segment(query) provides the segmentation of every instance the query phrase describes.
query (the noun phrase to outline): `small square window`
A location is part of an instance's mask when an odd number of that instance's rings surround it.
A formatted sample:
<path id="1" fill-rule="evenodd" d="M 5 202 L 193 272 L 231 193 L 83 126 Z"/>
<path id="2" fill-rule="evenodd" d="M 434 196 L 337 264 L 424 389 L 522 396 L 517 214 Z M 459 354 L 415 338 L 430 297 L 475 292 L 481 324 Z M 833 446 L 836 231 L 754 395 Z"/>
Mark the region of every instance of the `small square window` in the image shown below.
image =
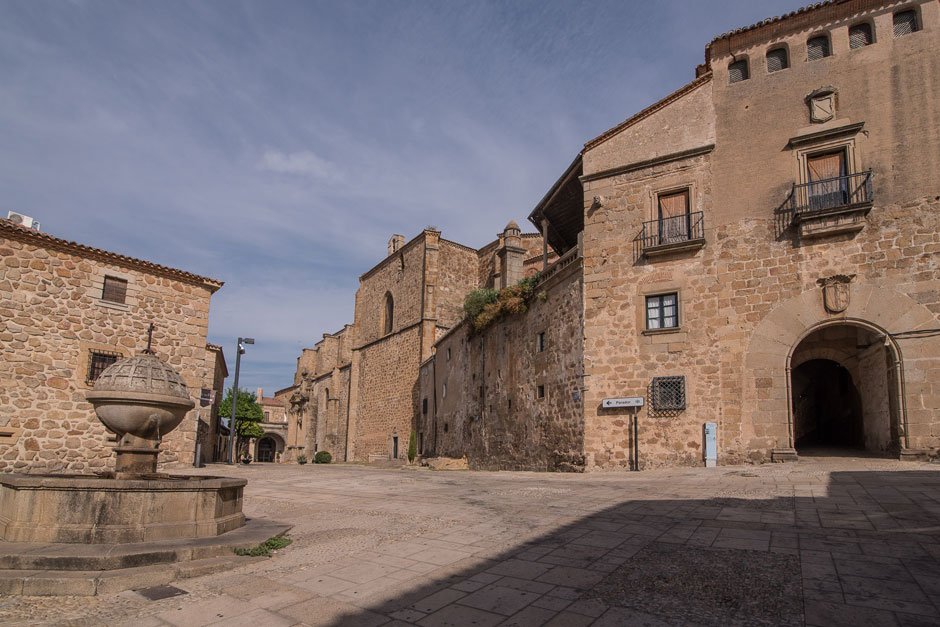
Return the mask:
<path id="1" fill-rule="evenodd" d="M 539 399 L 544 399 L 545 397 L 545 386 L 543 385 L 537 385 L 536 393 L 536 397 Z"/>
<path id="2" fill-rule="evenodd" d="M 729 83 L 734 83 L 746 80 L 749 78 L 748 60 L 741 60 L 740 61 L 736 61 L 730 64 L 728 69 L 729 75 Z"/>
<path id="3" fill-rule="evenodd" d="M 850 49 L 857 49 L 873 44 L 873 39 L 871 25 L 867 23 L 861 23 L 852 26 L 849 30 L 849 35 Z"/>
<path id="4" fill-rule="evenodd" d="M 810 38 L 807 43 L 807 58 L 809 62 L 831 56 L 830 42 L 828 37 L 824 35 Z"/>
<path id="5" fill-rule="evenodd" d="M 536 344 L 537 352 L 544 352 L 545 348 L 545 332 L 539 332 L 537 335 L 537 339 Z"/>
<path id="6" fill-rule="evenodd" d="M 675 411 L 684 410 L 686 406 L 685 383 L 685 376 L 669 376 L 667 377 L 656 377 L 652 379 L 651 394 L 651 403 L 654 410 L 665 411 Z"/>
<path id="7" fill-rule="evenodd" d="M 768 52 L 766 56 L 768 74 L 786 69 L 789 67 L 788 53 L 786 48 L 777 48 Z"/>
<path id="8" fill-rule="evenodd" d="M 101 300 L 116 303 L 124 304 L 126 301 L 127 286 L 128 284 L 127 280 L 111 276 L 105 276 Z"/>
<path id="9" fill-rule="evenodd" d="M 674 292 L 665 294 L 649 296 L 646 297 L 646 328 L 649 330 L 675 328 L 679 327 L 678 309 L 678 294 Z"/>
<path id="10" fill-rule="evenodd" d="M 896 38 L 916 32 L 920 30 L 915 10 L 906 10 L 894 14 L 893 19 L 893 25 L 894 37 Z"/>
<path id="11" fill-rule="evenodd" d="M 94 351 L 90 352 L 89 367 L 86 381 L 91 382 L 96 381 L 104 370 L 117 361 L 120 356 L 118 352 Z"/>

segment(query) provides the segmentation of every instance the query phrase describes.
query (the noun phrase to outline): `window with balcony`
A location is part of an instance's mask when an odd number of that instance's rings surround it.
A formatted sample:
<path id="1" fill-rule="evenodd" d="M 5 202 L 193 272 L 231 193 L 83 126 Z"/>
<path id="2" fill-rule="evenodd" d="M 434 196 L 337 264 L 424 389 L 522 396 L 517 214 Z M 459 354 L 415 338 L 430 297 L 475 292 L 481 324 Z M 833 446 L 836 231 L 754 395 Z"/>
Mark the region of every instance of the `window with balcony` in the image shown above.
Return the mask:
<path id="1" fill-rule="evenodd" d="M 872 207 L 873 200 L 872 171 L 854 172 L 853 167 L 855 161 L 851 142 L 814 152 L 808 151 L 800 155 L 803 165 L 802 182 L 793 186 L 790 202 L 791 224 L 798 225 L 802 237 L 817 237 L 829 234 L 861 230 L 865 223 L 865 217 Z"/>
<path id="2" fill-rule="evenodd" d="M 703 216 L 702 212 L 692 212 L 690 188 L 656 194 L 655 219 L 644 223 L 639 239 L 641 243 L 643 254 L 648 256 L 699 247 L 704 244 Z"/>

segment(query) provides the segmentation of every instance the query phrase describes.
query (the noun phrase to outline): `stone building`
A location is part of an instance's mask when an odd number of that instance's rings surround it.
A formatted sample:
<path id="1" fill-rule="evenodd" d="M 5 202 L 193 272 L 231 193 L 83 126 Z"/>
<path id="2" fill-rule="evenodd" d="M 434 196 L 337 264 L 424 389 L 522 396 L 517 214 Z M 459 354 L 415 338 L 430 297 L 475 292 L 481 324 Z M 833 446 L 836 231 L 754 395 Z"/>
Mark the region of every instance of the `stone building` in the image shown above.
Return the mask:
<path id="1" fill-rule="evenodd" d="M 220 281 L 61 239 L 0 218 L 0 471 L 98 471 L 113 466 L 112 440 L 84 397 L 101 371 L 117 359 L 137 353 L 146 347 L 149 324 L 154 323 L 153 344 L 156 353 L 182 374 L 189 389 L 202 397 L 177 429 L 164 438 L 160 463 L 194 463 L 198 439 L 204 462 L 212 459 L 212 444 L 218 428 L 217 407 L 210 394 L 214 389 L 218 400 L 224 369 L 224 356 L 206 342 L 211 295 L 223 285 Z"/>
<path id="2" fill-rule="evenodd" d="M 637 449 L 639 467 L 703 464 L 703 425 L 716 424 L 718 463 L 781 461 L 824 446 L 903 458 L 936 456 L 940 450 L 940 106 L 940 4 L 933 1 L 832 0 L 716 37 L 690 83 L 587 143 L 529 217 L 561 258 L 546 270 L 527 313 L 505 319 L 475 335 L 459 324 L 438 338 L 421 367 L 417 424 L 426 455 L 466 455 L 476 467 L 574 470 L 630 467 Z M 641 409 L 604 407 L 621 398 L 643 398 Z"/>
<path id="3" fill-rule="evenodd" d="M 224 383 L 229 374 L 222 347 L 214 344 L 206 344 L 206 352 L 207 367 L 212 374 L 211 387 L 201 387 L 199 406 L 208 411 L 207 420 L 200 419 L 199 426 L 199 433 L 205 437 L 199 437 L 202 461 L 218 462 L 227 460 L 228 442 L 228 433 L 227 428 L 223 426 L 219 414 L 219 406 L 224 396 Z"/>
<path id="4" fill-rule="evenodd" d="M 479 250 L 442 238 L 440 232 L 429 227 L 407 243 L 400 234 L 389 239 L 386 258 L 362 275 L 356 296 L 354 322 L 334 334 L 325 334 L 313 348 L 305 349 L 298 358 L 294 384 L 274 394 L 287 403 L 289 416 L 285 458 L 293 461 L 302 452 L 309 460 L 316 451 L 326 450 L 337 460 L 371 461 L 404 459 L 419 407 L 419 365 L 431 357 L 435 341 L 463 319 L 463 301 L 468 292 L 481 286 L 499 286 L 534 272 L 555 255 L 545 250 L 539 234 L 523 234 L 513 222 L 496 240 Z"/>
<path id="5" fill-rule="evenodd" d="M 260 425 L 264 431 L 263 435 L 254 442 L 253 451 L 254 460 L 260 462 L 277 462 L 282 460 L 284 456 L 288 433 L 287 412 L 287 406 L 282 398 L 275 397 L 265 397 L 263 388 L 257 388 L 256 399 L 262 410 L 262 421 Z"/>

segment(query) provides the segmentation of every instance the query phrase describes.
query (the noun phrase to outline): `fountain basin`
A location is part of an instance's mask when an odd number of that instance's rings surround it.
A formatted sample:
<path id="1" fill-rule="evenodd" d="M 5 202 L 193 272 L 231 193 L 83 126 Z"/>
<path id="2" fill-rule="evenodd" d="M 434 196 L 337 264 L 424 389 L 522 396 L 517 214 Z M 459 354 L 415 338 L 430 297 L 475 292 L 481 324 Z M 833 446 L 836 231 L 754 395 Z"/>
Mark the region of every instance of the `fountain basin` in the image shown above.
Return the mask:
<path id="1" fill-rule="evenodd" d="M 120 437 L 128 433 L 139 438 L 156 440 L 175 429 L 182 421 L 188 411 L 194 407 L 194 402 L 188 398 L 184 399 L 164 394 L 94 390 L 86 393 L 86 398 L 94 407 L 98 418 L 106 427 Z"/>
<path id="2" fill-rule="evenodd" d="M 18 542 L 108 544 L 119 544 L 174 539 L 213 537 L 243 526 L 245 519 L 242 509 L 243 490 L 248 481 L 241 479 L 201 476 L 142 475 L 131 479 L 92 475 L 38 475 L 0 474 L 0 540 Z"/>

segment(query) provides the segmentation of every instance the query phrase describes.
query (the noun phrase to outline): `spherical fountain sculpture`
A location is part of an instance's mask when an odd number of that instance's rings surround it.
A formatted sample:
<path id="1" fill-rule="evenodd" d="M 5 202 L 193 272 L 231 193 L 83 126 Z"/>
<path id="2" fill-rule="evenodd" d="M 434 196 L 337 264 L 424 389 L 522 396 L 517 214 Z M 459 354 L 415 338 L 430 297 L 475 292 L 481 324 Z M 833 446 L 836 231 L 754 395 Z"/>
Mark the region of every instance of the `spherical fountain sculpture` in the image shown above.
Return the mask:
<path id="1" fill-rule="evenodd" d="M 179 425 L 187 413 L 195 405 L 180 375 L 171 367 L 148 350 L 138 355 L 115 362 L 103 371 L 97 380 L 92 391 L 86 393 L 86 398 L 93 406 L 99 420 L 120 439 L 115 449 L 116 459 L 115 473 L 119 477 L 156 473 L 161 438 Z"/>

